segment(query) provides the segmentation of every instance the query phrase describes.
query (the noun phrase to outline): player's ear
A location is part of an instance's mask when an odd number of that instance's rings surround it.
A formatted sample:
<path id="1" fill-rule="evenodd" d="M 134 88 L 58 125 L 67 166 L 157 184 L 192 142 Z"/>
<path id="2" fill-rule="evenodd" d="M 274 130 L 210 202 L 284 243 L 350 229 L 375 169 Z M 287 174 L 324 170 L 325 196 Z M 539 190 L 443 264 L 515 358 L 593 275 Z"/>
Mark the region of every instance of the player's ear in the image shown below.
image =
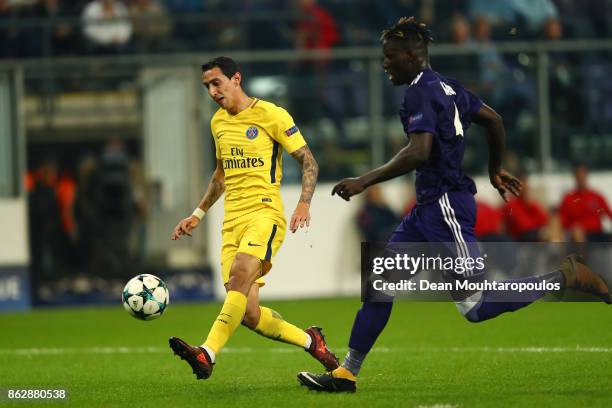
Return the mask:
<path id="1" fill-rule="evenodd" d="M 231 79 L 236 85 L 240 85 L 241 83 L 241 76 L 240 72 L 236 72 L 232 77 Z"/>

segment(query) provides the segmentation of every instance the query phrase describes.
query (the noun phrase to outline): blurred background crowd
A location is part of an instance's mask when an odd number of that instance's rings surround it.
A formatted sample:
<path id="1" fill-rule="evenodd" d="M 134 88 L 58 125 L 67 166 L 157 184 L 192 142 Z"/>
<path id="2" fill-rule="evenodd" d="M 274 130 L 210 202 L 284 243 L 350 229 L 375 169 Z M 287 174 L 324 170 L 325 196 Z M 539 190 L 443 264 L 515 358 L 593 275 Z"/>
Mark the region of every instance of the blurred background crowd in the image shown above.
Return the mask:
<path id="1" fill-rule="evenodd" d="M 392 0 L 386 1 L 364 0 L 150 0 L 0 0 L 0 57 L 27 57 L 130 53 L 246 49 L 273 49 L 293 47 L 322 48 L 376 44 L 380 30 L 404 15 L 417 15 L 435 31 L 439 42 L 457 42 L 518 39 L 527 40 L 536 39 L 585 38 L 606 37 L 611 33 L 612 5 L 608 0 Z"/>
<path id="2" fill-rule="evenodd" d="M 311 49 L 376 44 L 380 31 L 403 15 L 417 15 L 433 29 L 439 42 L 482 42 L 510 39 L 515 40 L 608 37 L 611 29 L 609 22 L 612 17 L 612 3 L 607 0 L 400 0 L 379 1 L 374 0 L 133 0 L 0 0 L 0 57 L 17 58 L 27 57 L 156 52 L 180 52 L 242 49 L 278 49 L 296 46 Z"/>

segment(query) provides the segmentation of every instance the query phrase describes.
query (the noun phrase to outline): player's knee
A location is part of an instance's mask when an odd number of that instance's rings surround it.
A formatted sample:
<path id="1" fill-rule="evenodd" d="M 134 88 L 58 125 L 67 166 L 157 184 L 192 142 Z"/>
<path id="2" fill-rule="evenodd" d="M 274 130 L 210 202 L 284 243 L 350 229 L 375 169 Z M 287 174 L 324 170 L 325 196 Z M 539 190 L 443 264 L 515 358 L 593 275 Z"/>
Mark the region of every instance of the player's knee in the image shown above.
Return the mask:
<path id="1" fill-rule="evenodd" d="M 249 289 L 251 285 L 251 281 L 248 277 L 248 274 L 244 273 L 237 269 L 236 273 L 231 274 L 227 284 L 228 291 L 237 291 L 247 295 Z"/>
<path id="2" fill-rule="evenodd" d="M 260 265 L 255 263 L 241 260 L 237 257 L 232 265 L 229 279 L 227 285 L 228 290 L 238 291 L 247 295 L 253 283 L 259 275 L 260 271 Z"/>

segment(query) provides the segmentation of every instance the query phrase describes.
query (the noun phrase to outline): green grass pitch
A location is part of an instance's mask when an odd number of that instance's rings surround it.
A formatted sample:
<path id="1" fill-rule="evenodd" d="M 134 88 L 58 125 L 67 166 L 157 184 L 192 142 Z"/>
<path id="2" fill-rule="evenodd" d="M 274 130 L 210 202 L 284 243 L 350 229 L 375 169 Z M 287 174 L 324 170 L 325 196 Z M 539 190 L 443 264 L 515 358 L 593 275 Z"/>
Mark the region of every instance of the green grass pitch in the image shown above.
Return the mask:
<path id="1" fill-rule="evenodd" d="M 565 407 L 573 406 L 612 407 L 612 308 L 603 304 L 571 303 L 538 303 L 518 312 L 506 314 L 488 322 L 473 324 L 464 320 L 452 304 L 397 302 L 390 322 L 362 369 L 357 395 L 327 395 L 310 392 L 297 384 L 296 373 L 302 370 L 321 372 L 321 367 L 304 352 L 294 347 L 262 338 L 240 327 L 219 357 L 212 378 L 197 382 L 188 365 L 173 355 L 167 345 L 168 336 L 175 335 L 197 344 L 204 338 L 219 308 L 218 304 L 171 305 L 165 315 L 157 321 L 141 322 L 129 317 L 120 307 L 38 310 L 30 313 L 0 314 L 0 388 L 39 389 L 63 388 L 69 391 L 68 402 L 12 402 L 0 399 L 0 406 L 163 407 L 195 407 L 238 406 L 261 407 L 381 406 L 398 407 Z M 324 328 L 330 346 L 343 358 L 355 312 L 360 303 L 357 299 L 331 299 L 271 303 L 286 319 L 302 327 L 317 324 Z"/>

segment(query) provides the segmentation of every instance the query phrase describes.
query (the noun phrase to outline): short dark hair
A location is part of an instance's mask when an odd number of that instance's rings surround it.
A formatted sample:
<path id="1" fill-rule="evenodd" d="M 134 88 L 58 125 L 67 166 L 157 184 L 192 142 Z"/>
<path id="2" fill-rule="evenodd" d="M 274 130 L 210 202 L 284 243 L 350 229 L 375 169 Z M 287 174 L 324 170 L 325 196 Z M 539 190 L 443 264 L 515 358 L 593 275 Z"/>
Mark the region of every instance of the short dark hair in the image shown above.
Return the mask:
<path id="1" fill-rule="evenodd" d="M 426 50 L 429 43 L 434 41 L 431 31 L 427 27 L 427 25 L 419 21 L 413 16 L 409 17 L 402 17 L 392 26 L 382 31 L 380 41 L 384 42 L 391 39 L 396 39 L 404 42 L 408 45 L 414 48 L 422 48 Z"/>
<path id="2" fill-rule="evenodd" d="M 223 74 L 229 78 L 231 78 L 235 73 L 240 72 L 240 68 L 238 64 L 232 59 L 228 57 L 223 56 L 219 56 L 207 62 L 201 66 L 203 72 L 210 70 L 217 67 L 223 72 Z"/>

